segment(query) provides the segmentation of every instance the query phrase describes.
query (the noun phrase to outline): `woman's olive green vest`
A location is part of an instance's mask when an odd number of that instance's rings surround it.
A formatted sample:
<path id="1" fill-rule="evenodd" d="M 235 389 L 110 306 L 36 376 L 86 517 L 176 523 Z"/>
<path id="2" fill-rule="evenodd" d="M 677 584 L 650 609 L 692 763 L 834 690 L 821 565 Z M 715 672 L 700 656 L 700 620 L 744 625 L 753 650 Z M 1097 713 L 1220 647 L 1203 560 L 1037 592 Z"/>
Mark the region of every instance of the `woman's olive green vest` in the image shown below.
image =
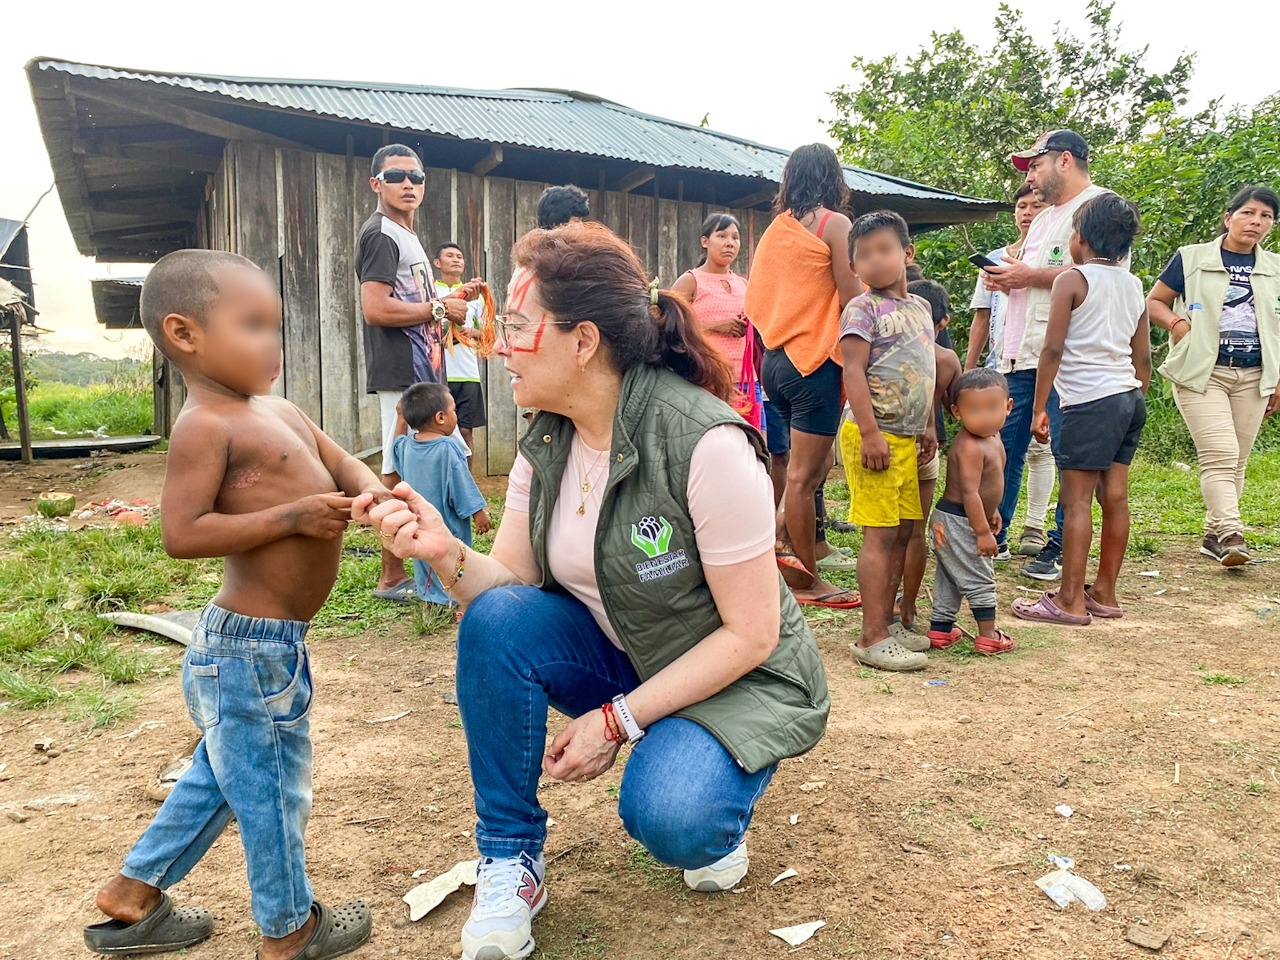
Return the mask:
<path id="1" fill-rule="evenodd" d="M 670 371 L 639 365 L 624 375 L 613 432 L 608 475 L 594 547 L 596 575 L 607 615 L 641 681 L 649 679 L 723 624 L 703 574 L 687 500 L 690 461 L 697 442 L 713 427 L 728 423 L 743 428 L 762 462 L 767 456 L 758 433 L 724 403 Z M 718 738 L 746 771 L 754 773 L 780 759 L 808 752 L 823 737 L 830 704 L 824 668 L 811 632 L 794 598 L 779 576 L 781 627 L 779 643 L 766 662 L 718 693 L 675 714 L 699 723 Z M 530 531 L 533 551 L 543 573 L 543 589 L 560 589 L 548 571 L 546 533 L 569 455 L 574 429 L 568 418 L 543 412 L 534 420 L 519 447 L 534 469 L 530 495 Z"/>

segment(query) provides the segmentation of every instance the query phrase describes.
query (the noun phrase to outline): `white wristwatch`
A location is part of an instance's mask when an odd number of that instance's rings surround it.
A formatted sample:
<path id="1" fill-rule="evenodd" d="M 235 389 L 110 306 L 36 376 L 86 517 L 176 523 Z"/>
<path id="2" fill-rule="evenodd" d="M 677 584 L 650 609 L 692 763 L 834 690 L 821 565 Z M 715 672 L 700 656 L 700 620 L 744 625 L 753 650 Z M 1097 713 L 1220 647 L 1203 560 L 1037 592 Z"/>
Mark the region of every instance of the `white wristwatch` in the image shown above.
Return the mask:
<path id="1" fill-rule="evenodd" d="M 615 715 L 620 722 L 627 737 L 628 744 L 633 745 L 640 741 L 645 735 L 646 731 L 640 728 L 636 722 L 629 708 L 624 695 L 619 695 L 612 700 Z"/>
<path id="2" fill-rule="evenodd" d="M 437 299 L 433 301 L 431 310 L 433 319 L 437 322 L 442 323 L 447 319 L 447 310 L 442 300 Z"/>

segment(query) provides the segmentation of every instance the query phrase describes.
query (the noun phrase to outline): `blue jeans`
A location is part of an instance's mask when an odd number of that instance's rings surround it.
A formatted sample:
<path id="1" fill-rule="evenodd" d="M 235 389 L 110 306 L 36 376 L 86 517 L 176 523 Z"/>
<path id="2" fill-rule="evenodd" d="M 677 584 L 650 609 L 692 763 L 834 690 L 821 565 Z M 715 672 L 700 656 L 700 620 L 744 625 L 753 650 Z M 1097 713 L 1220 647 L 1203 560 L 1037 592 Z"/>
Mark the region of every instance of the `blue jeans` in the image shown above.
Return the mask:
<path id="1" fill-rule="evenodd" d="M 546 834 L 546 813 L 536 797 L 545 749 L 549 705 L 569 717 L 581 716 L 640 684 L 627 656 L 609 641 L 584 605 L 566 594 L 529 587 L 499 587 L 483 593 L 470 605 L 461 625 L 458 643 L 457 696 L 466 735 L 478 817 L 476 839 L 483 857 L 512 857 L 523 851 L 535 857 L 542 851 Z M 756 804 L 776 770 L 776 765 L 748 775 L 714 736 L 693 721 L 670 717 L 651 723 L 644 738 L 632 748 L 622 781 L 618 808 L 626 831 L 662 862 L 688 870 L 706 867 L 733 851 L 743 840 Z"/>
<path id="2" fill-rule="evenodd" d="M 191 718 L 204 735 L 194 754 L 194 765 L 180 778 L 152 822 L 127 856 L 122 874 L 164 890 L 186 877 L 235 816 L 246 855 L 253 917 L 265 936 L 280 938 L 305 925 L 314 899 L 305 870 L 304 833 L 312 805 L 312 745 L 308 726 L 313 696 L 308 647 L 304 644 L 308 623 L 247 617 L 210 605 L 204 610 L 184 659 L 183 688 Z"/>
<path id="3" fill-rule="evenodd" d="M 999 509 L 1002 521 L 1002 531 L 996 539 L 1001 547 L 1007 544 L 1008 532 L 1021 492 L 1026 457 L 1031 437 L 1031 429 L 1037 374 L 1035 368 L 1013 371 L 1006 375 L 1013 407 L 1001 432 L 1001 437 L 1006 453 L 1006 464 L 1004 474 L 1004 493 Z M 1056 462 L 1058 458 L 1062 419 L 1056 389 L 1051 388 L 1046 409 L 1050 423 L 1050 446 Z M 1055 507 L 1053 528 L 1047 531 L 1047 538 L 1050 545 L 1061 551 L 1062 541 L 1063 510 L 1060 501 Z"/>

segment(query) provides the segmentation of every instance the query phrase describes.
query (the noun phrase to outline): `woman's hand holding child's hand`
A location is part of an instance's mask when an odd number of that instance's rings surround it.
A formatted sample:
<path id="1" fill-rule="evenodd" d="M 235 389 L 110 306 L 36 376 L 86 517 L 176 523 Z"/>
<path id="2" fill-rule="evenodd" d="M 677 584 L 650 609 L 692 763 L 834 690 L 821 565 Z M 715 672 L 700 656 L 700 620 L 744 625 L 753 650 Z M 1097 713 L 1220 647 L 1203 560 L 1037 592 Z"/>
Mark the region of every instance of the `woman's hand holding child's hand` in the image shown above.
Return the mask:
<path id="1" fill-rule="evenodd" d="M 349 504 L 352 519 L 370 526 L 378 533 L 386 548 L 399 558 L 423 560 L 428 563 L 441 563 L 456 554 L 456 540 L 445 524 L 438 510 L 406 483 L 401 482 L 391 491 L 391 495 L 375 505 L 376 494 L 372 492 L 363 493 Z"/>

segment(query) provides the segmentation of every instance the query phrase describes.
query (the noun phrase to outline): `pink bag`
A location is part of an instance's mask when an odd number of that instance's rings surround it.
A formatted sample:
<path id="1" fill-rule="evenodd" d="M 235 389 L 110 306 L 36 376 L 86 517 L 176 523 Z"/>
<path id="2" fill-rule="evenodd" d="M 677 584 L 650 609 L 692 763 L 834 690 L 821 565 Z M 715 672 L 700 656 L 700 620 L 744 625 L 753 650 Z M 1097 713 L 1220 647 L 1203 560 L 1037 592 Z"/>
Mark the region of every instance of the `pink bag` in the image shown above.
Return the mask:
<path id="1" fill-rule="evenodd" d="M 739 373 L 738 386 L 741 396 L 737 409 L 744 419 L 759 431 L 764 432 L 764 416 L 763 391 L 757 377 L 755 363 L 755 330 L 748 320 L 745 333 L 745 345 L 742 366 Z"/>

